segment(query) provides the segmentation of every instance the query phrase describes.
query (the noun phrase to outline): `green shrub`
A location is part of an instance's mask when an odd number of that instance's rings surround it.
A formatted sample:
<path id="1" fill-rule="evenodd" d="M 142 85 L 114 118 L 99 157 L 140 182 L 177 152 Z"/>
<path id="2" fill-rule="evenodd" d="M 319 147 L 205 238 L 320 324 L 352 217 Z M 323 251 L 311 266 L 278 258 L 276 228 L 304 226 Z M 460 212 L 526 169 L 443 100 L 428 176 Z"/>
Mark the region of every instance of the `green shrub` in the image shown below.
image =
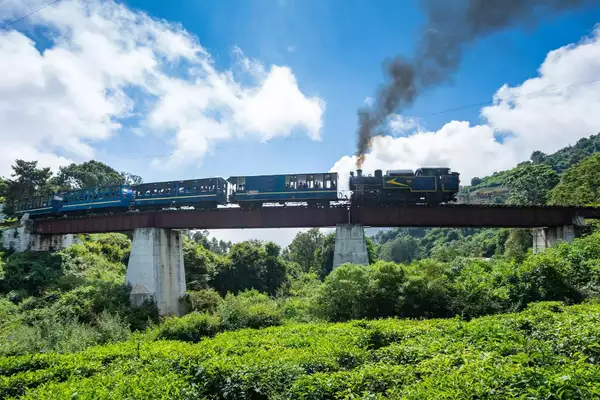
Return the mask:
<path id="1" fill-rule="evenodd" d="M 4 327 L 8 323 L 12 321 L 19 313 L 19 307 L 10 301 L 4 298 L 0 298 L 0 328 Z"/>
<path id="2" fill-rule="evenodd" d="M 12 253 L 7 259 L 3 267 L 4 271 L 4 276 L 0 281 L 0 291 L 7 293 L 10 291 L 24 291 L 30 295 L 40 295 L 46 289 L 55 287 L 59 278 L 63 273 L 61 261 L 61 257 L 55 253 L 39 252 L 23 252 L 21 253 Z"/>
<path id="3" fill-rule="evenodd" d="M 159 326 L 157 336 L 159 339 L 187 341 L 195 343 L 206 337 L 212 337 L 220 331 L 220 321 L 218 316 L 193 312 L 182 317 L 172 317 L 168 318 Z"/>
<path id="4" fill-rule="evenodd" d="M 316 300 L 320 314 L 329 321 L 343 321 L 352 319 L 384 317 L 399 315 L 404 303 L 404 288 L 406 281 L 406 274 L 402 266 L 391 262 L 379 261 L 377 263 L 367 266 L 345 264 L 337 268 L 328 276 L 320 287 Z"/>
<path id="5" fill-rule="evenodd" d="M 188 310 L 200 312 L 215 312 L 223 299 L 215 289 L 204 289 L 203 290 L 187 291 L 181 300 L 184 305 Z"/>
<path id="6" fill-rule="evenodd" d="M 131 333 L 129 322 L 117 314 L 111 314 L 107 311 L 103 311 L 95 318 L 94 327 L 98 334 L 98 342 L 102 344 L 126 340 L 130 337 Z"/>
<path id="7" fill-rule="evenodd" d="M 249 290 L 236 295 L 228 294 L 218 309 L 224 329 L 231 330 L 246 328 L 255 328 L 255 329 L 278 325 L 282 324 L 282 311 L 274 300 L 270 299 L 267 295 L 254 290 Z"/>
<path id="8" fill-rule="evenodd" d="M 343 321 L 353 319 L 359 319 L 365 316 L 368 305 L 366 301 L 367 297 L 367 287 L 369 283 L 366 268 L 362 266 L 346 264 L 340 266 L 330 273 L 320 287 L 316 300 L 320 315 L 326 319 L 332 321 Z"/>

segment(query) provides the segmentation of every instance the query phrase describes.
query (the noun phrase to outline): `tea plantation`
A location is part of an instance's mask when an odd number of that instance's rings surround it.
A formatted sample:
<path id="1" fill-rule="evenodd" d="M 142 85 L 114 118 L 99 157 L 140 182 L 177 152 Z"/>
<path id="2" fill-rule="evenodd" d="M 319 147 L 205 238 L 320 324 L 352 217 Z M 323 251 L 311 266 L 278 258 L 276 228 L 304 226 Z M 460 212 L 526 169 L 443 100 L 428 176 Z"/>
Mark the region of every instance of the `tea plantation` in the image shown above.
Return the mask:
<path id="1" fill-rule="evenodd" d="M 600 304 L 565 306 L 557 302 L 543 302 L 532 305 L 522 312 L 477 318 L 467 322 L 460 319 L 404 320 L 391 319 L 340 323 L 296 324 L 257 330 L 249 329 L 223 333 L 195 344 L 177 341 L 155 340 L 147 336 L 143 339 L 90 348 L 79 353 L 63 354 L 52 353 L 0 358 L 0 397 L 5 398 L 47 399 L 110 398 L 181 399 L 202 398 L 229 399 L 329 399 L 337 398 L 468 399 L 585 399 L 600 398 Z"/>

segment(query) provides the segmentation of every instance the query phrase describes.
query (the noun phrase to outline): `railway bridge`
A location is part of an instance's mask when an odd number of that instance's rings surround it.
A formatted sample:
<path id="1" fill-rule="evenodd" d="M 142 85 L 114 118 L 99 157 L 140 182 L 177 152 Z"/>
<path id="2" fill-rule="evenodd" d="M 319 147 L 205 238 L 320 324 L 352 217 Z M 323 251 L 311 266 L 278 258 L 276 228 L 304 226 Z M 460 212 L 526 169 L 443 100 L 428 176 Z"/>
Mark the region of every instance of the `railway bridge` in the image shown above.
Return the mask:
<path id="1" fill-rule="evenodd" d="M 179 230 L 192 229 L 234 229 L 336 227 L 336 242 L 333 268 L 346 262 L 367 264 L 368 260 L 363 227 L 461 227 L 534 228 L 534 252 L 538 252 L 561 241 L 572 241 L 587 219 L 600 219 L 600 208 L 590 207 L 527 207 L 465 204 L 461 205 L 379 207 L 371 206 L 350 207 L 345 205 L 327 208 L 315 208 L 282 206 L 266 207 L 247 211 L 236 207 L 226 207 L 208 211 L 192 210 L 169 210 L 146 212 L 131 212 L 114 215 L 88 215 L 81 217 L 22 220 L 20 226 L 3 232 L 3 247 L 19 250 L 49 250 L 68 246 L 77 241 L 75 234 L 111 232 L 133 232 L 133 244 L 127 271 L 127 280 L 132 286 L 131 298 L 135 305 L 150 297 L 154 298 L 163 314 L 178 313 L 178 300 L 186 289 L 181 238 Z"/>

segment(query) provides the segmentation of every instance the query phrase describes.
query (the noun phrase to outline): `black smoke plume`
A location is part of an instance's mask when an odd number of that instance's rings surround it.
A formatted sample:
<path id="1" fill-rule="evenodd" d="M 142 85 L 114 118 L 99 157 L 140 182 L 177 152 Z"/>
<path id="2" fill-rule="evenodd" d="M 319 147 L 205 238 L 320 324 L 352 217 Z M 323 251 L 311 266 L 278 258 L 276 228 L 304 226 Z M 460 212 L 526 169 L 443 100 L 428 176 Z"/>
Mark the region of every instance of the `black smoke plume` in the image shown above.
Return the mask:
<path id="1" fill-rule="evenodd" d="M 366 153 L 370 147 L 371 141 L 386 120 L 392 113 L 399 112 L 412 104 L 421 92 L 429 88 L 446 82 L 459 66 L 465 45 L 485 36 L 516 25 L 533 26 L 543 18 L 587 4 L 599 3 L 600 0 L 421 0 L 421 5 L 427 17 L 427 25 L 412 58 L 397 57 L 385 63 L 385 72 L 389 81 L 379 89 L 372 106 L 359 109 L 358 114 L 359 127 L 358 131 L 357 168 L 361 168 Z"/>

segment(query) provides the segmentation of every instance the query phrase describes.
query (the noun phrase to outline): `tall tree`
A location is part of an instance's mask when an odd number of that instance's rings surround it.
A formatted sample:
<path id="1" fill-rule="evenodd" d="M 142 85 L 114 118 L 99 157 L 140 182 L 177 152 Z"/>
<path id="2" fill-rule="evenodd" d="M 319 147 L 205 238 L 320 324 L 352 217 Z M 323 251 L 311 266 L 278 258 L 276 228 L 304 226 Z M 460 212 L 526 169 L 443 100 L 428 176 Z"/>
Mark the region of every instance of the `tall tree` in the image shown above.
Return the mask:
<path id="1" fill-rule="evenodd" d="M 313 228 L 305 232 L 299 232 L 289 246 L 287 256 L 289 260 L 298 263 L 304 272 L 308 272 L 311 268 L 315 266 L 315 251 L 323 245 L 324 236 L 318 228 Z"/>
<path id="2" fill-rule="evenodd" d="M 53 193 L 53 189 L 49 182 L 52 175 L 50 168 L 38 168 L 37 161 L 26 161 L 18 159 L 12 167 L 13 171 L 10 179 L 6 180 L 4 192 L 6 202 L 4 210 L 5 214 L 10 216 L 14 215 L 14 202 L 26 197 L 41 196 L 48 196 Z"/>
<path id="3" fill-rule="evenodd" d="M 6 196 L 7 183 L 5 179 L 1 177 L 0 178 L 0 201 L 1 203 L 4 199 L 5 194 Z"/>
<path id="4" fill-rule="evenodd" d="M 123 179 L 124 184 L 133 185 L 138 185 L 143 183 L 143 180 L 141 176 L 136 175 L 126 172 L 121 172 L 121 175 Z"/>
<path id="5" fill-rule="evenodd" d="M 280 247 L 270 242 L 264 244 L 247 241 L 235 244 L 231 249 L 227 258 L 227 262 L 217 266 L 216 274 L 212 285 L 223 295 L 229 292 L 237 293 L 249 289 L 254 289 L 274 295 L 286 279 L 286 265 L 279 256 Z"/>
<path id="6" fill-rule="evenodd" d="M 544 153 L 538 150 L 533 152 L 530 158 L 532 163 L 536 164 L 540 164 L 545 162 L 547 157 L 548 156 Z"/>
<path id="7" fill-rule="evenodd" d="M 109 166 L 99 161 L 92 160 L 81 164 L 71 164 L 65 167 L 61 167 L 57 175 L 53 180 L 53 184 L 62 190 L 77 190 L 87 188 L 123 184 L 125 183 L 125 177 L 120 173 Z"/>
<path id="8" fill-rule="evenodd" d="M 550 203 L 556 205 L 600 205 L 600 154 L 594 154 L 581 162 L 567 169 L 561 177 L 559 184 L 552 190 L 550 197 Z"/>
<path id="9" fill-rule="evenodd" d="M 522 163 L 520 166 L 511 171 L 507 177 L 505 182 L 509 189 L 509 193 L 507 203 L 519 205 L 542 205 L 547 203 L 550 190 L 554 188 L 559 181 L 559 176 L 549 165 L 543 164 Z"/>
<path id="10" fill-rule="evenodd" d="M 401 235 L 393 241 L 382 245 L 380 249 L 380 259 L 386 261 L 392 261 L 397 263 L 410 262 L 419 258 L 420 252 L 419 243 L 417 239 L 407 235 Z"/>
<path id="11" fill-rule="evenodd" d="M 533 245 L 533 239 L 531 230 L 527 229 L 511 229 L 505 244 L 504 256 L 509 260 L 515 261 L 521 263 L 525 258 L 528 251 Z"/>
<path id="12" fill-rule="evenodd" d="M 315 253 L 314 263 L 310 271 L 318 275 L 320 279 L 324 279 L 333 269 L 333 264 L 335 245 L 335 240 L 336 236 L 334 232 L 325 237 L 320 247 L 316 249 Z"/>

